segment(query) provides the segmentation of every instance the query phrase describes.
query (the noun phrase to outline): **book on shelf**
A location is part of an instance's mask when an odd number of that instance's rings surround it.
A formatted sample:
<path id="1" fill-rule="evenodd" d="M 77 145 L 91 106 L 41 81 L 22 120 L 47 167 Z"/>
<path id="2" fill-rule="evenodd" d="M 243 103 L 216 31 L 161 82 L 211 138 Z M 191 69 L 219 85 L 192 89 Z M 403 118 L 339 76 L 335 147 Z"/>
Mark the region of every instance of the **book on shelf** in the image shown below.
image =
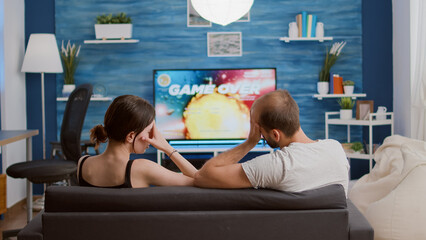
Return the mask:
<path id="1" fill-rule="evenodd" d="M 313 15 L 309 14 L 307 16 L 307 37 L 311 37 L 312 35 L 311 36 L 312 26 L 312 16 Z"/>
<path id="2" fill-rule="evenodd" d="M 316 15 L 312 15 L 312 25 L 311 23 L 312 28 L 311 33 L 311 37 L 316 37 L 316 27 L 317 17 Z"/>
<path id="3" fill-rule="evenodd" d="M 333 74 L 333 93 L 336 94 L 343 94 L 343 77 L 342 77 L 337 74 Z"/>
<path id="4" fill-rule="evenodd" d="M 298 37 L 302 37 L 302 14 L 297 14 L 296 16 L 296 20 L 298 28 Z"/>
<path id="5" fill-rule="evenodd" d="M 329 92 L 330 94 L 334 94 L 334 89 L 333 85 L 334 87 L 333 76 L 334 74 L 330 72 L 329 83 Z"/>
<path id="6" fill-rule="evenodd" d="M 302 37 L 307 37 L 307 13 L 306 11 L 302 11 Z"/>

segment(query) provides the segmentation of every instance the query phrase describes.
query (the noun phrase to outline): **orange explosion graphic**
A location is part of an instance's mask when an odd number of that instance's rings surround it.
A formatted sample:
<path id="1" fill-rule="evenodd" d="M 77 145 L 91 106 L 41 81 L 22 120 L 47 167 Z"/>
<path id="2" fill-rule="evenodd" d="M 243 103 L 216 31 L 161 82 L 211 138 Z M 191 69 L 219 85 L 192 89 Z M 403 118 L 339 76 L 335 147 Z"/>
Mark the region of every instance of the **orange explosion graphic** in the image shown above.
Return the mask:
<path id="1" fill-rule="evenodd" d="M 183 118 L 186 129 L 186 139 L 201 139 L 224 138 L 246 138 L 249 132 L 250 126 L 250 115 L 249 108 L 240 100 L 239 95 L 225 95 L 217 93 L 217 89 L 213 94 L 198 94 L 191 99 L 184 111 Z"/>

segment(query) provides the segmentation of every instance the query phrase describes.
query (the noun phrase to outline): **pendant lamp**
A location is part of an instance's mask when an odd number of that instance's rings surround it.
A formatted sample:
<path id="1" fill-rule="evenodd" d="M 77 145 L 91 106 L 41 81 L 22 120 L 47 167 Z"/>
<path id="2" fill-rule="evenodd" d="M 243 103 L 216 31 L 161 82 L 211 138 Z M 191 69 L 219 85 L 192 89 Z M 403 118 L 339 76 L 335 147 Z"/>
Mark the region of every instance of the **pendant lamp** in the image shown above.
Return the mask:
<path id="1" fill-rule="evenodd" d="M 254 0 L 191 0 L 192 5 L 199 15 L 205 19 L 212 22 L 220 25 L 225 26 L 233 22 L 238 20 L 245 15 L 249 11 L 253 4 Z"/>

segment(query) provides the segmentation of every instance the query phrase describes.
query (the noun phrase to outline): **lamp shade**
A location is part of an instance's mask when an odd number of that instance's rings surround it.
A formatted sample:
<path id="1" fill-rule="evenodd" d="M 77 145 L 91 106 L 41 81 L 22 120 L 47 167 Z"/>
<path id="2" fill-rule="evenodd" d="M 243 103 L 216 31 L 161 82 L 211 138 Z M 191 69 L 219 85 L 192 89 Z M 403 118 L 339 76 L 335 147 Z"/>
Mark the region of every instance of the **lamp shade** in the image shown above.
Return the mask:
<path id="1" fill-rule="evenodd" d="M 62 73 L 63 69 L 58 48 L 55 35 L 53 34 L 31 34 L 29 40 L 24 58 L 23 64 L 21 70 L 22 72 L 41 73 Z"/>
<path id="2" fill-rule="evenodd" d="M 249 11 L 253 4 L 253 0 L 191 0 L 192 5 L 199 15 L 205 19 L 214 23 L 219 24 L 225 26 L 233 22 L 238 20 L 245 15 Z"/>

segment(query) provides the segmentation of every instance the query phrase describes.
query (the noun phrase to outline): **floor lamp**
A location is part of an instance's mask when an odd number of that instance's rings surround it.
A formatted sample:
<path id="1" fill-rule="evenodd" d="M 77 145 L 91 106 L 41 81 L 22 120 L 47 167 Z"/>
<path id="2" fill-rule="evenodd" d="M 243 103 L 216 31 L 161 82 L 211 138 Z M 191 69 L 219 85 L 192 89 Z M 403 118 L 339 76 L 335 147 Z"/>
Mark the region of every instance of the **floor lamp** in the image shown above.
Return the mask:
<path id="1" fill-rule="evenodd" d="M 46 159 L 46 146 L 45 115 L 45 104 L 44 81 L 44 73 L 62 73 L 63 71 L 62 65 L 58 48 L 55 35 L 53 34 L 31 34 L 29 40 L 24 58 L 23 64 L 21 70 L 22 72 L 33 73 L 41 73 L 41 84 L 42 106 L 42 126 L 43 148 L 43 159 Z"/>

